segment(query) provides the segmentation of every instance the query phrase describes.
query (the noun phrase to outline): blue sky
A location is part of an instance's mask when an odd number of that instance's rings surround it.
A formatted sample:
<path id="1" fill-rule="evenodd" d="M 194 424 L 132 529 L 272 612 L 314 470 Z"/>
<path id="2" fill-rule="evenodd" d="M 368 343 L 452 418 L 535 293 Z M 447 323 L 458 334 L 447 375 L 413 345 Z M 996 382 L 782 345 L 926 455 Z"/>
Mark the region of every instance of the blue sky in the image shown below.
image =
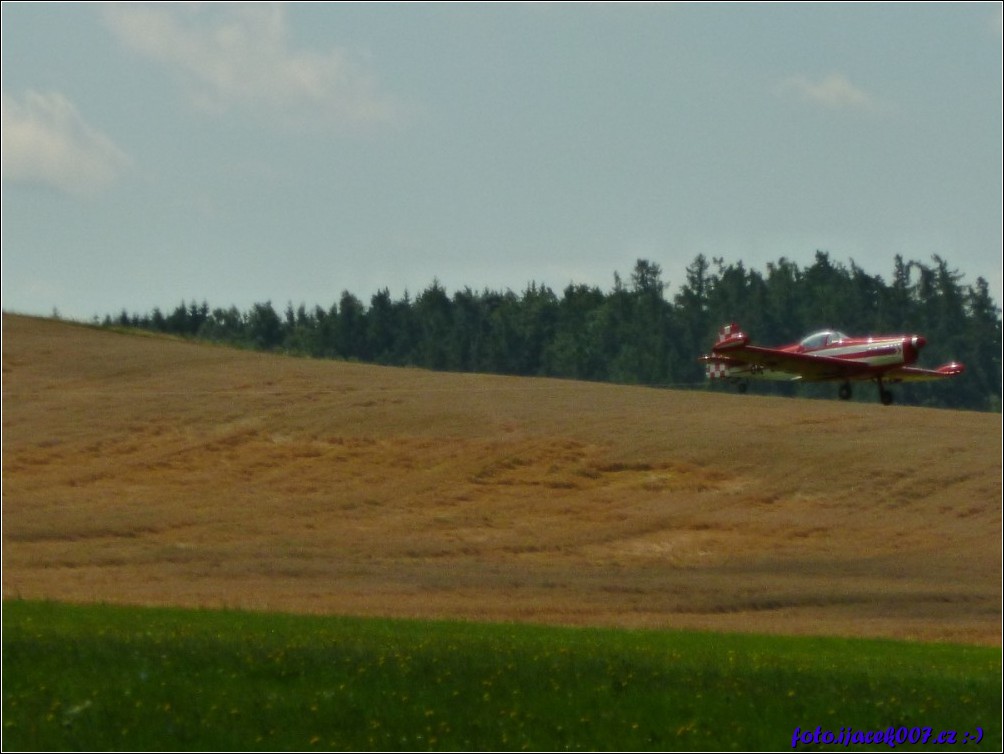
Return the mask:
<path id="1" fill-rule="evenodd" d="M 808 266 L 818 248 L 888 279 L 895 254 L 927 262 L 937 253 L 961 271 L 969 284 L 984 276 L 999 303 L 1002 290 L 1002 44 L 1000 3 L 902 4 L 423 4 L 77 4 L 2 4 L 3 175 L 2 202 L 2 292 L 4 310 L 78 317 L 173 308 L 184 299 L 247 309 L 255 301 L 330 306 L 346 288 L 366 302 L 380 289 L 415 295 L 437 278 L 451 293 L 461 287 L 522 290 L 532 280 L 560 291 L 571 282 L 611 288 L 615 270 L 626 278 L 639 257 L 659 263 L 672 294 L 697 253 L 761 269 L 782 255 Z"/>

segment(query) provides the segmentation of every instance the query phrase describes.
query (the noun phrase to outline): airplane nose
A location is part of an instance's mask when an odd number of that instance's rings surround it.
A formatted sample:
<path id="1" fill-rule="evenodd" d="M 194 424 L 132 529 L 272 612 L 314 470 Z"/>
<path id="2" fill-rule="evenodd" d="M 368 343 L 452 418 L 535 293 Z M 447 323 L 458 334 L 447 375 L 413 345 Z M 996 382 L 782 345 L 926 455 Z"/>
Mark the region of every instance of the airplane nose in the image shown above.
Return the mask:
<path id="1" fill-rule="evenodd" d="M 921 336 L 912 336 L 904 338 L 903 345 L 904 361 L 907 363 L 912 363 L 917 360 L 920 351 L 926 344 L 926 340 Z"/>

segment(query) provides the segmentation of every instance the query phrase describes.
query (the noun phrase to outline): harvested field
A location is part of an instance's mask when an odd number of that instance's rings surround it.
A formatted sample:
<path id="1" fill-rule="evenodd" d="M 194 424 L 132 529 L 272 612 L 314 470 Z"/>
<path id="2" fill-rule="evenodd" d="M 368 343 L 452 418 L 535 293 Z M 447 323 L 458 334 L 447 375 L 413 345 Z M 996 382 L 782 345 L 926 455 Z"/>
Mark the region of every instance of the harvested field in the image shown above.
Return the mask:
<path id="1" fill-rule="evenodd" d="M 265 355 L 4 314 L 3 324 L 3 597 L 479 620 L 889 637 L 999 644 L 1001 639 L 1001 416 L 992 414 L 626 387 L 568 381 L 441 373 Z"/>

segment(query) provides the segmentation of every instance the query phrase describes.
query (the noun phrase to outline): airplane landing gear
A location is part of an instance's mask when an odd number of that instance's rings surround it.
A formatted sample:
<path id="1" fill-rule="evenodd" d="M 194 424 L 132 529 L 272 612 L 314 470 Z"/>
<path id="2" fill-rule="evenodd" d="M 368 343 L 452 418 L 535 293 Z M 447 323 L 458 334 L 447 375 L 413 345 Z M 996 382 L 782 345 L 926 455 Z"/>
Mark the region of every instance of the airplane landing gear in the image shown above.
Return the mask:
<path id="1" fill-rule="evenodd" d="M 877 380 L 879 391 L 880 403 L 887 406 L 892 404 L 894 400 L 894 397 L 892 392 L 884 388 L 881 379 Z"/>
<path id="2" fill-rule="evenodd" d="M 852 393 L 851 386 L 849 382 L 844 382 L 840 387 L 838 393 L 838 397 L 842 400 L 850 400 Z"/>

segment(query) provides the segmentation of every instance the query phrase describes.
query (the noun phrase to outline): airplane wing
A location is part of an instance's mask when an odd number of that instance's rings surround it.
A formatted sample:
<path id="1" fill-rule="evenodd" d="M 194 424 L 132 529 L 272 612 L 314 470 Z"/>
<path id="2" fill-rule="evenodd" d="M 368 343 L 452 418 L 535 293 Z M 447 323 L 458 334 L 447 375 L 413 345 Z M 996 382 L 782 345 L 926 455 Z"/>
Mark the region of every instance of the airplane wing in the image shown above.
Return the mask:
<path id="1" fill-rule="evenodd" d="M 845 380 L 874 375 L 875 369 L 868 364 L 855 362 L 819 355 L 795 353 L 782 350 L 748 345 L 748 339 L 743 336 L 716 344 L 713 349 L 714 355 L 706 358 L 710 360 L 720 361 L 735 367 L 746 367 L 752 371 L 782 372 L 792 375 L 792 379 L 812 381 L 839 379 Z"/>
<path id="2" fill-rule="evenodd" d="M 920 381 L 927 381 L 955 376 L 964 372 L 964 366 L 957 362 L 951 362 L 935 369 L 927 369 L 915 367 L 900 367 L 890 370 L 883 375 L 884 379 L 891 382 Z"/>

